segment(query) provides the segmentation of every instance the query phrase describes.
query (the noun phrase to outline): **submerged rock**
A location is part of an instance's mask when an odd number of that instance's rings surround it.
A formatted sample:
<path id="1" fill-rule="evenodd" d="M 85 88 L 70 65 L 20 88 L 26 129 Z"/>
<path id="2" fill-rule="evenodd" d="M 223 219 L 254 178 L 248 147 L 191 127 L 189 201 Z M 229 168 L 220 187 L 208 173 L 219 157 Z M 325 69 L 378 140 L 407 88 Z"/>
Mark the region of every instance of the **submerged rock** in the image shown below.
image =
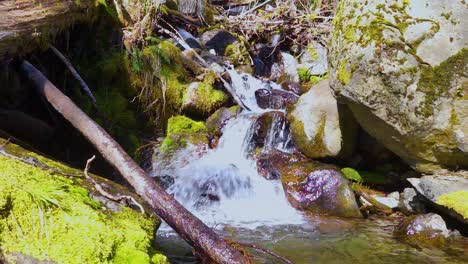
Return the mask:
<path id="1" fill-rule="evenodd" d="M 401 222 L 395 231 L 395 235 L 400 239 L 408 243 L 416 245 L 420 244 L 427 245 L 440 246 L 446 243 L 446 239 L 449 237 L 451 232 L 447 229 L 445 222 L 440 215 L 429 213 L 429 214 L 413 216 L 405 219 Z"/>
<path id="2" fill-rule="evenodd" d="M 346 217 L 362 217 L 353 192 L 349 187 L 349 183 L 339 170 L 333 167 L 315 162 L 298 162 L 281 168 L 279 170 L 284 189 L 288 199 L 293 206 L 299 209 L 314 213 L 332 215 Z"/>
<path id="3" fill-rule="evenodd" d="M 308 92 L 301 96 L 292 110 L 288 112 L 287 117 L 291 124 L 291 131 L 294 144 L 307 156 L 311 158 L 330 157 L 337 156 L 340 152 L 342 145 L 342 133 L 341 133 L 337 102 L 333 96 L 327 79 L 314 86 Z"/>
<path id="4" fill-rule="evenodd" d="M 10 153 L 25 159 L 33 158 L 45 166 L 64 173 L 61 174 L 0 155 L 0 248 L 9 263 L 23 263 L 27 260 L 31 263 L 69 263 L 73 264 L 84 263 L 129 263 L 133 261 L 140 263 L 168 263 L 167 257 L 155 252 L 153 244 L 154 234 L 160 222 L 156 216 L 143 214 L 112 201 L 95 191 L 94 185 L 82 177 L 69 177 L 64 174 L 82 175 L 82 171 L 78 170 L 25 150 L 0 138 L 0 145 L 4 144 L 4 149 Z M 128 195 L 140 199 L 125 187 L 94 175 L 89 175 L 108 192 L 114 195 Z"/>
<path id="5" fill-rule="evenodd" d="M 409 178 L 408 180 L 418 192 L 430 201 L 434 206 L 453 216 L 460 221 L 468 225 L 468 171 L 452 172 L 442 172 L 442 171 L 437 174 L 429 176 L 425 176 L 420 178 Z"/>
<path id="6" fill-rule="evenodd" d="M 278 89 L 259 89 L 255 91 L 255 96 L 259 107 L 265 109 L 284 109 L 296 103 L 299 98 L 296 94 Z"/>
<path id="7" fill-rule="evenodd" d="M 455 1 L 448 5 L 446 1 L 438 0 L 404 1 L 382 0 L 361 1 L 345 0 L 340 3 L 335 20 L 329 55 L 331 85 L 339 99 L 349 105 L 360 125 L 372 136 L 418 171 L 428 173 L 436 171 L 441 167 L 468 166 L 468 107 L 466 83 L 467 61 L 467 35 L 465 26 L 468 22 L 466 14 L 466 6 L 463 2 Z"/>

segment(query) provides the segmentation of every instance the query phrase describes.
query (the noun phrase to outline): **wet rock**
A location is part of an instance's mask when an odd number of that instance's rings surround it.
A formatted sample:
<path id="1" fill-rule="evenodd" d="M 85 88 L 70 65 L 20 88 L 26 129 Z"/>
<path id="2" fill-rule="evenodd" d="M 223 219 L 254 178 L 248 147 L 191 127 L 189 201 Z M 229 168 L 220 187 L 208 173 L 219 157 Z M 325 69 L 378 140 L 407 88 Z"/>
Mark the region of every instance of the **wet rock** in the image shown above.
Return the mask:
<path id="1" fill-rule="evenodd" d="M 301 95 L 303 91 L 302 90 L 301 85 L 297 82 L 292 82 L 284 81 L 286 82 L 282 82 L 281 85 L 282 88 L 287 91 L 292 92 L 298 95 Z"/>
<path id="2" fill-rule="evenodd" d="M 270 78 L 275 81 L 280 82 L 286 81 L 293 82 L 299 82 L 299 75 L 297 70 L 298 66 L 297 60 L 290 54 L 284 52 L 280 52 L 280 61 L 273 64 Z"/>
<path id="3" fill-rule="evenodd" d="M 224 55 L 226 48 L 230 45 L 236 43 L 234 42 L 239 42 L 238 38 L 232 34 L 226 31 L 216 29 L 214 30 L 208 31 L 204 33 L 200 36 L 200 41 L 203 45 L 209 49 L 214 49 L 216 53 L 216 55 L 220 55 L 220 56 Z"/>
<path id="4" fill-rule="evenodd" d="M 291 140 L 289 130 L 289 124 L 283 112 L 267 112 L 258 117 L 253 127 L 254 131 L 251 141 L 252 141 L 251 148 L 256 149 L 254 148 L 274 149 L 272 148 L 288 150 L 292 148 L 291 144 Z"/>
<path id="5" fill-rule="evenodd" d="M 335 21 L 335 27 L 329 50 L 330 76 L 332 88 L 340 101 L 348 104 L 357 120 L 366 131 L 416 170 L 425 173 L 432 173 L 444 167 L 454 168 L 468 166 L 468 106 L 466 85 L 467 59 L 466 25 L 468 21 L 465 5 L 459 1 L 447 6 L 445 1 L 437 0 L 405 1 L 397 3 L 389 0 L 375 0 L 366 2 L 353 0 L 345 0 L 340 4 Z M 378 21 L 399 21 L 389 27 Z M 403 31 L 395 30 L 401 25 L 410 25 Z M 408 45 L 415 48 L 407 50 Z"/>
<path id="6" fill-rule="evenodd" d="M 284 109 L 296 103 L 299 98 L 296 94 L 289 92 L 277 89 L 260 89 L 255 92 L 255 96 L 259 107 L 265 109 Z"/>
<path id="7" fill-rule="evenodd" d="M 395 235 L 400 239 L 408 243 L 416 245 L 422 244 L 425 245 L 441 246 L 447 242 L 446 239 L 450 236 L 450 232 L 447 228 L 445 222 L 440 215 L 429 213 L 429 214 L 413 216 L 405 219 L 401 222 L 395 231 Z"/>
<path id="8" fill-rule="evenodd" d="M 224 107 L 219 109 L 207 119 L 205 124 L 208 132 L 210 136 L 221 137 L 224 126 L 226 125 L 228 121 L 234 118 L 240 113 L 241 109 L 239 106 L 235 106 L 228 108 Z"/>
<path id="9" fill-rule="evenodd" d="M 269 149 L 256 158 L 257 169 L 259 174 L 263 177 L 269 180 L 273 180 L 280 179 L 280 171 L 284 171 L 285 169 L 284 167 L 294 163 L 307 161 L 307 158 L 298 152 L 294 152 L 290 153 L 284 152 L 274 149 Z"/>
<path id="10" fill-rule="evenodd" d="M 274 47 L 272 47 L 262 44 L 257 44 L 252 51 L 253 55 L 252 58 L 254 65 L 254 73 L 259 76 L 270 77 L 272 70 L 273 64 L 278 61 L 279 55 L 279 50 Z"/>
<path id="11" fill-rule="evenodd" d="M 291 131 L 294 144 L 307 156 L 311 158 L 330 157 L 337 156 L 340 152 L 342 145 L 342 135 L 340 127 L 340 122 L 338 112 L 338 108 L 336 100 L 333 96 L 327 80 L 325 80 L 314 86 L 308 92 L 301 96 L 292 110 L 288 111 L 287 117 L 291 124 Z"/>
<path id="12" fill-rule="evenodd" d="M 332 215 L 346 217 L 360 217 L 361 215 L 354 194 L 350 188 L 349 183 L 339 170 L 333 167 L 313 162 L 304 163 L 299 162 L 286 166 L 280 170 L 281 180 L 288 199 L 293 206 L 299 209 L 314 213 Z"/>
<path id="13" fill-rule="evenodd" d="M 408 180 L 418 192 L 420 194 L 426 198 L 431 204 L 444 212 L 451 215 L 463 223 L 468 224 L 468 171 L 451 172 L 445 171 L 441 171 L 436 174 L 419 178 L 409 178 Z"/>
<path id="14" fill-rule="evenodd" d="M 405 188 L 401 194 L 400 192 L 400 199 L 398 207 L 399 207 L 400 211 L 407 215 L 414 214 L 420 214 L 425 212 L 425 207 L 421 200 L 418 196 L 416 190 L 413 188 Z"/>

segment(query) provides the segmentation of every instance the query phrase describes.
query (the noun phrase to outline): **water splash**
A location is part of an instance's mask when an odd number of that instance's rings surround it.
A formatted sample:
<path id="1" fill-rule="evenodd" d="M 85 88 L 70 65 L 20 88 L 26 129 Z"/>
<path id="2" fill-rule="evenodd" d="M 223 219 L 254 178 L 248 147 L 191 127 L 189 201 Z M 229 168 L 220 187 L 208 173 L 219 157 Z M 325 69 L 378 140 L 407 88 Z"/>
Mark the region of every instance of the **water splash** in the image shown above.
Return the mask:
<path id="1" fill-rule="evenodd" d="M 255 122 L 260 115 L 273 110 L 261 109 L 257 104 L 255 97 L 255 91 L 259 89 L 282 89 L 278 84 L 265 82 L 247 74 L 240 74 L 233 70 L 228 70 L 231 77 L 233 89 L 250 111 L 245 110 L 237 117 L 229 121 L 223 129 L 223 134 L 220 139 L 217 148 L 210 150 L 200 158 L 191 160 L 187 165 L 177 167 L 173 172 L 175 177 L 174 183 L 167 191 L 193 213 L 210 226 L 221 225 L 226 225 L 247 228 L 255 228 L 262 226 L 293 224 L 303 224 L 303 216 L 290 206 L 286 198 L 280 181 L 267 180 L 258 174 L 255 160 L 252 157 L 252 141 L 255 130 Z M 287 151 L 291 139 L 284 119 L 275 118 L 268 132 L 265 146 Z"/>

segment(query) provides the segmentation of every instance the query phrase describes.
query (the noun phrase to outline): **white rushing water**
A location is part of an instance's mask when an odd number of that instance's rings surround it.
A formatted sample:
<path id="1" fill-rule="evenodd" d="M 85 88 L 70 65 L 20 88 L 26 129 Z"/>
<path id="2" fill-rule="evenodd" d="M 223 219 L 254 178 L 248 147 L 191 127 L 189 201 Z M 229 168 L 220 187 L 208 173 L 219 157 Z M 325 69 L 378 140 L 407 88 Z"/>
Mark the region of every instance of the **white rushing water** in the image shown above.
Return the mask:
<path id="1" fill-rule="evenodd" d="M 269 111 L 258 107 L 255 97 L 255 91 L 268 86 L 280 89 L 278 84 L 268 84 L 247 74 L 240 74 L 233 70 L 229 70 L 234 90 L 250 111 L 244 110 L 235 118 L 230 120 L 223 129 L 223 134 L 216 148 L 209 151 L 200 158 L 192 160 L 187 164 L 174 169 L 174 183 L 168 190 L 175 198 L 209 226 L 226 225 L 247 228 L 255 228 L 259 226 L 294 224 L 299 224 L 303 222 L 302 215 L 290 206 L 286 198 L 280 180 L 267 180 L 258 174 L 255 160 L 250 155 L 252 138 L 254 134 L 254 124 L 259 115 Z M 287 144 L 290 140 L 284 122 L 278 121 L 273 123 L 267 135 L 266 146 L 276 148 L 283 151 L 287 151 Z"/>

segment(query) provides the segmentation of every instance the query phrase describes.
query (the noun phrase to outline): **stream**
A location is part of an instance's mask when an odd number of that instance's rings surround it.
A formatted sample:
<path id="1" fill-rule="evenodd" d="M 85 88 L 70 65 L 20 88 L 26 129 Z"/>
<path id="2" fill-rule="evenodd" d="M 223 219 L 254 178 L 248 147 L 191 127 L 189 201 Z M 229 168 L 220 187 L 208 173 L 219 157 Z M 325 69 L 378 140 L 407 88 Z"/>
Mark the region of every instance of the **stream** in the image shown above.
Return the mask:
<path id="1" fill-rule="evenodd" d="M 189 163 L 180 163 L 180 156 L 172 160 L 174 183 L 166 190 L 205 223 L 226 237 L 239 241 L 261 245 L 297 263 L 468 263 L 468 241 L 464 238 L 458 239 L 445 248 L 417 248 L 398 241 L 392 235 L 394 227 L 398 224 L 398 219 L 390 218 L 349 219 L 324 216 L 309 215 L 295 209 L 287 201 L 280 180 L 268 180 L 259 175 L 253 155 L 254 149 L 253 142 L 255 122 L 261 115 L 270 112 L 285 112 L 285 109 L 262 109 L 256 102 L 255 91 L 259 89 L 278 89 L 284 91 L 279 84 L 258 79 L 248 74 L 239 73 L 232 69 L 228 69 L 234 91 L 248 109 L 244 109 L 234 118 L 229 120 L 223 129 L 223 133 L 216 148 L 209 150 L 199 158 L 189 158 Z M 157 246 L 165 252 L 173 263 L 197 263 L 196 258 L 191 254 L 191 249 L 170 227 L 163 223 L 158 232 Z M 274 149 L 289 153 L 293 148 L 287 126 L 279 119 L 274 119 L 268 131 L 262 151 Z M 276 260 L 265 255 L 255 255 L 254 260 L 260 263 L 281 263 Z"/>

